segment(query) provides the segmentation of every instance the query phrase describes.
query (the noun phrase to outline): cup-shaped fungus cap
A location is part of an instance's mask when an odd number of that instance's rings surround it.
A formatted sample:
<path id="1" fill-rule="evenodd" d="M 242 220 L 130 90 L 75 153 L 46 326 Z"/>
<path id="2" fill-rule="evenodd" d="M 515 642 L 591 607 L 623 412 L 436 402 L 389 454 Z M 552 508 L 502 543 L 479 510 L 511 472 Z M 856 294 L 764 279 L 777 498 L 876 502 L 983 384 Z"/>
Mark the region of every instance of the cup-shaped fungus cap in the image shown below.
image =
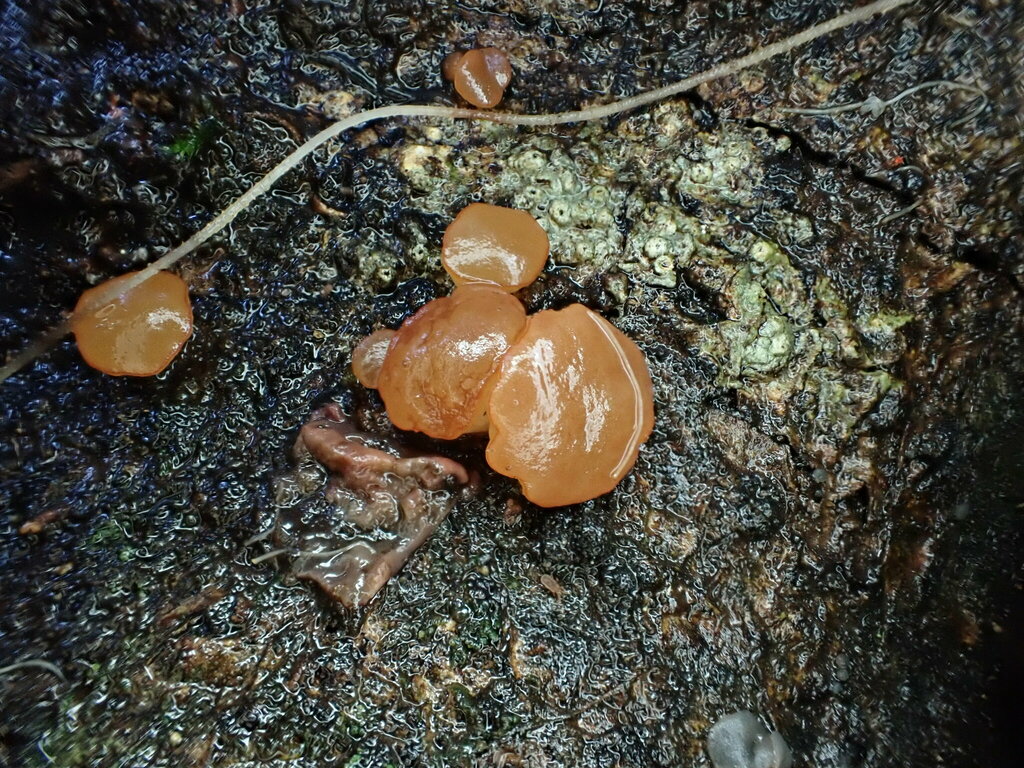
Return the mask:
<path id="1" fill-rule="evenodd" d="M 526 322 L 525 310 L 518 299 L 491 285 L 474 284 L 457 287 L 452 295 L 430 301 L 400 327 L 390 345 L 380 371 L 378 388 L 392 423 L 401 429 L 419 431 L 436 438 L 453 439 L 467 433 L 487 431 L 487 396 L 498 362 L 521 332 Z"/>
<path id="2" fill-rule="evenodd" d="M 549 240 L 545 231 L 528 212 L 484 203 L 473 203 L 462 209 L 445 231 L 442 244 L 442 264 L 457 285 L 477 282 L 493 284 L 509 291 L 516 291 L 532 283 L 544 268 L 549 253 Z"/>
<path id="3" fill-rule="evenodd" d="M 539 506 L 553 507 L 586 501 L 611 491 L 633 467 L 640 447 L 653 428 L 653 389 L 646 361 L 636 344 L 602 317 L 577 303 L 559 311 L 545 310 L 530 317 L 523 333 L 505 355 L 494 382 L 489 404 L 490 440 L 486 453 L 488 464 L 499 473 L 518 479 L 525 497 Z"/>
<path id="4" fill-rule="evenodd" d="M 442 64 L 442 72 L 447 79 L 451 80 L 458 94 L 472 105 L 481 108 L 491 108 L 500 103 L 505 89 L 511 81 L 512 69 L 507 54 L 496 48 L 488 47 L 469 50 L 462 54 L 450 54 Z"/>
<path id="5" fill-rule="evenodd" d="M 372 333 L 360 341 L 352 352 L 351 366 L 354 374 L 359 383 L 368 388 L 377 389 L 379 380 L 380 371 L 392 340 L 396 332 L 389 329 L 380 329 Z"/>
<path id="6" fill-rule="evenodd" d="M 89 365 L 107 374 L 118 376 L 150 376 L 160 373 L 176 356 L 192 333 L 192 313 L 187 284 L 173 272 L 161 271 L 125 292 L 121 287 L 138 272 L 129 273 L 104 282 L 82 293 L 71 319 L 71 328 L 82 356 Z"/>

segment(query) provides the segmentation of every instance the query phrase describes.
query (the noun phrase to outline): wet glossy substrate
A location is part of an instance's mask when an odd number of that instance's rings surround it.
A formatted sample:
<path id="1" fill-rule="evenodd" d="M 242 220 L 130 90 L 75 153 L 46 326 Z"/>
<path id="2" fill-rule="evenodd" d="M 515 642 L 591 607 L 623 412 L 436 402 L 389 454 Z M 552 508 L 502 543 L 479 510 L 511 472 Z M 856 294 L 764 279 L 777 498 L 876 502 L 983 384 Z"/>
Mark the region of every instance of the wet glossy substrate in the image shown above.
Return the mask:
<path id="1" fill-rule="evenodd" d="M 1012 118 L 1021 9 L 1010 3 L 978 20 L 972 7 L 953 4 L 943 13 L 870 29 L 625 121 L 545 132 L 378 125 L 349 152 L 322 154 L 189 264 L 197 330 L 181 357 L 157 381 L 110 380 L 85 367 L 68 344 L 0 390 L 0 667 L 25 659 L 53 662 L 66 680 L 37 665 L 0 674 L 0 763 L 77 765 L 220 765 L 290 758 L 303 765 L 707 765 L 702 739 L 722 713 L 749 708 L 786 737 L 799 765 L 996 765 L 1003 756 L 988 721 L 1016 722 L 996 687 L 991 649 L 1020 648 L 1019 622 L 1005 621 L 1000 605 L 1021 579 L 1021 263 L 1019 133 Z M 573 84 L 592 94 L 632 92 L 708 64 L 706 38 L 738 53 L 762 40 L 764 24 L 789 31 L 834 10 L 813 2 L 773 20 L 737 2 L 718 15 L 695 3 L 680 12 L 607 3 L 576 15 L 500 15 L 462 3 L 436 7 L 433 27 L 416 4 L 214 4 L 186 14 L 162 2 L 13 4 L 4 10 L 0 112 L 0 345 L 11 350 L 70 306 L 89 281 L 125 271 L 190 232 L 345 99 L 316 95 L 335 88 L 372 103 L 443 98 L 438 72 L 451 28 L 466 34 L 452 45 L 523 43 L 505 106 L 532 111 L 575 105 Z M 483 475 L 481 494 L 455 508 L 371 607 L 350 616 L 266 560 L 272 541 L 245 542 L 269 527 L 283 504 L 329 505 L 317 475 L 296 500 L 277 495 L 298 430 L 320 403 L 338 401 L 367 432 L 393 437 L 378 401 L 348 378 L 348 350 L 377 324 L 391 326 L 448 288 L 436 257 L 445 223 L 483 188 L 552 221 L 552 249 L 573 260 L 549 271 L 525 297 L 530 312 L 580 301 L 610 317 L 642 345 L 654 372 L 659 417 L 633 478 L 596 503 L 546 513 L 521 504 L 513 483 L 488 473 L 472 441 L 455 444 L 451 457 Z M 986 82 L 1000 102 L 960 126 L 975 106 L 968 95 L 935 90 L 879 117 L 798 118 L 755 107 L 814 100 L 803 85 L 811 75 L 842 84 L 829 103 L 892 95 L 932 77 Z M 631 273 L 586 267 L 604 243 L 630 256 Z M 436 453 L 438 444 L 409 437 L 412 447 Z M 922 198 L 916 212 L 882 222 Z"/>

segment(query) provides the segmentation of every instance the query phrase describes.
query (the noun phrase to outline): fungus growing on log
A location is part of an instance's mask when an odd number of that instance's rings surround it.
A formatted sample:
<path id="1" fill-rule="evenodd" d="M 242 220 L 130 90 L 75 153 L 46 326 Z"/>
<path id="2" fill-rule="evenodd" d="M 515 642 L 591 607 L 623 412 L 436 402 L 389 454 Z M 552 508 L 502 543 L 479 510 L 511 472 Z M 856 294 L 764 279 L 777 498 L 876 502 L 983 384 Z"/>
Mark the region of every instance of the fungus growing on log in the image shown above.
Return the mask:
<path id="1" fill-rule="evenodd" d="M 533 282 L 544 268 L 549 252 L 549 240 L 545 231 L 528 212 L 484 203 L 473 203 L 463 209 L 447 228 L 443 237 L 441 259 L 445 269 L 457 285 L 476 282 L 493 284 L 511 292 L 520 290 Z"/>
<path id="2" fill-rule="evenodd" d="M 458 94 L 472 105 L 481 108 L 493 108 L 499 104 L 512 76 L 512 69 L 507 55 L 497 48 L 487 47 L 467 51 L 463 53 L 457 52 L 451 54 L 443 61 L 442 68 L 443 75 L 452 82 Z"/>
<path id="3" fill-rule="evenodd" d="M 907 5 L 912 0 L 874 0 L 792 35 L 664 86 L 610 102 L 562 112 L 538 114 L 519 114 L 436 105 L 390 105 L 359 112 L 330 124 L 296 148 L 197 232 L 150 264 L 141 272 L 148 277 L 169 268 L 192 253 L 229 225 L 256 200 L 266 194 L 285 176 L 319 148 L 350 130 L 377 120 L 400 117 L 416 117 L 483 120 L 510 125 L 539 127 L 600 120 L 627 112 L 695 89 L 707 83 L 736 74 L 839 30 Z M 0 384 L 46 352 L 72 329 L 66 321 L 50 329 L 0 366 Z M 443 64 L 446 77 L 456 79 L 464 65 L 472 71 L 475 58 L 463 63 L 464 54 L 451 54 Z M 506 70 L 500 65 L 495 71 L 500 74 Z"/>
<path id="4" fill-rule="evenodd" d="M 440 456 L 414 455 L 392 443 L 358 431 L 335 404 L 315 412 L 301 430 L 295 446 L 295 454 L 300 461 L 309 455 L 332 473 L 324 492 L 336 515 L 312 514 L 302 504 L 281 513 L 274 528 L 274 542 L 295 554 L 291 569 L 297 577 L 315 582 L 333 599 L 350 608 L 367 604 L 447 516 L 454 502 L 454 488 L 468 484 L 470 476 L 461 464 Z"/>
<path id="5" fill-rule="evenodd" d="M 521 302 L 505 291 L 526 287 L 543 268 L 549 247 L 545 232 L 527 212 L 475 203 L 462 211 L 445 233 L 442 261 L 458 284 L 452 295 L 428 302 L 396 332 L 378 331 L 362 341 L 353 352 L 352 370 L 363 385 L 378 388 L 393 424 L 401 429 L 415 430 L 437 438 L 452 439 L 468 433 L 488 432 L 487 462 L 495 471 L 520 481 L 524 496 L 540 506 L 553 507 L 586 501 L 611 491 L 633 467 L 640 447 L 653 428 L 653 389 L 646 361 L 638 346 L 599 315 L 579 304 L 527 317 Z"/>
<path id="6" fill-rule="evenodd" d="M 520 333 L 526 322 L 526 312 L 519 300 L 496 287 L 483 284 L 458 286 L 451 296 L 433 300 L 404 322 L 390 345 L 380 371 L 378 388 L 392 422 L 401 429 L 419 431 L 436 438 L 453 439 L 467 433 L 487 431 L 487 397 L 490 381 L 500 359 Z"/>
<path id="7" fill-rule="evenodd" d="M 534 503 L 547 508 L 585 501 L 610 492 L 633 467 L 640 447 L 653 429 L 653 387 L 644 356 L 636 344 L 602 317 L 578 303 L 558 311 L 546 310 L 530 317 L 524 333 L 507 352 L 498 371 L 489 402 L 490 440 L 486 453 L 488 463 L 496 472 L 519 479 L 524 495 Z"/>
<path id="8" fill-rule="evenodd" d="M 118 376 L 152 376 L 164 370 L 178 353 L 192 334 L 192 313 L 187 284 L 173 272 L 161 271 L 129 290 L 122 292 L 122 285 L 139 273 L 129 273 L 109 280 L 82 293 L 71 320 L 71 328 L 82 356 L 89 365 L 107 374 Z"/>
<path id="9" fill-rule="evenodd" d="M 359 383 L 368 388 L 374 389 L 378 387 L 380 371 L 392 340 L 395 335 L 395 331 L 388 329 L 380 329 L 366 337 L 353 349 L 351 366 L 354 374 Z"/>

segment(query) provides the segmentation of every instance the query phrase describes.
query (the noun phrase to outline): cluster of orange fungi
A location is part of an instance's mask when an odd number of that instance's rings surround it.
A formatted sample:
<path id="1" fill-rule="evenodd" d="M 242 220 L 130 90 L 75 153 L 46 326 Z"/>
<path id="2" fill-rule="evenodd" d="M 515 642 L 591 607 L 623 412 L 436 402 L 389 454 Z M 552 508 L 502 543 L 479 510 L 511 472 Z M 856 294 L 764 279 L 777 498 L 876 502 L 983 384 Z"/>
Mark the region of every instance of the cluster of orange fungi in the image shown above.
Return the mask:
<path id="1" fill-rule="evenodd" d="M 488 433 L 487 461 L 495 471 L 520 481 L 525 497 L 543 507 L 559 506 L 585 501 L 609 492 L 629 472 L 653 426 L 653 389 L 644 356 L 634 343 L 603 318 L 580 304 L 529 316 L 513 293 L 531 284 L 542 271 L 550 249 L 547 234 L 527 212 L 477 202 L 462 210 L 444 233 L 441 262 L 457 286 L 450 296 L 429 302 L 395 331 L 379 330 L 366 338 L 355 348 L 351 367 L 363 385 L 378 389 L 394 425 L 442 439 Z M 163 270 L 126 291 L 118 289 L 137 272 L 115 278 L 83 293 L 70 323 L 83 358 L 90 365 L 110 375 L 151 376 L 165 369 L 192 333 L 192 315 L 186 283 L 177 276 Z M 512 77 L 508 58 L 498 49 L 485 48 L 449 55 L 443 70 L 463 98 L 477 107 L 495 107 Z"/>
<path id="2" fill-rule="evenodd" d="M 435 438 L 452 439 L 467 434 L 488 433 L 487 462 L 495 471 L 518 480 L 527 499 L 540 506 L 551 507 L 582 502 L 610 492 L 633 467 L 641 445 L 653 428 L 653 389 L 645 358 L 635 343 L 598 314 L 579 304 L 529 315 L 512 292 L 528 285 L 540 272 L 548 256 L 548 237 L 529 213 L 476 202 L 462 211 L 445 231 L 441 260 L 457 285 L 452 295 L 431 301 L 406 320 L 397 331 L 378 330 L 362 341 L 353 352 L 352 370 L 362 385 L 379 390 L 392 423 L 402 429 L 419 431 Z"/>

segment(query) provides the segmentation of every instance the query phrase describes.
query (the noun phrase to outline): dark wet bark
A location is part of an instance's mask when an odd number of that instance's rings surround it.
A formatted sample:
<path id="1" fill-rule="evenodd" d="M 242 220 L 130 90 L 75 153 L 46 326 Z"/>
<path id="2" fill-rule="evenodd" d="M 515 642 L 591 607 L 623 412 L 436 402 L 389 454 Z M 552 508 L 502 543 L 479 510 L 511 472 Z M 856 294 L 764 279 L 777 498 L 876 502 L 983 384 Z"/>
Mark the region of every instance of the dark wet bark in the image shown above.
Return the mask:
<path id="1" fill-rule="evenodd" d="M 537 131 L 400 121 L 372 126 L 311 160 L 180 269 L 191 285 L 198 330 L 182 356 L 157 380 L 109 379 L 85 367 L 69 341 L 1 387 L 0 665 L 45 659 L 66 677 L 35 665 L 0 673 L 0 763 L 75 765 L 222 765 L 298 757 L 303 765 L 704 765 L 707 729 L 726 712 L 750 709 L 784 737 L 801 765 L 993 765 L 1001 761 L 1019 677 L 1020 622 L 1005 615 L 1020 587 L 1024 472 L 1024 242 L 1020 87 L 1024 10 L 1018 2 L 917 4 L 680 99 L 600 124 Z M 88 284 L 136 267 L 186 237 L 294 146 L 348 107 L 448 100 L 439 65 L 450 50 L 492 44 L 509 52 L 516 72 L 504 109 L 550 111 L 634 93 L 747 51 L 847 8 L 842 2 L 544 3 L 314 3 L 12 2 L 0 8 L 0 354 L 15 350 L 68 309 Z M 603 313 L 639 342 L 650 360 L 658 399 L 656 428 L 633 475 L 611 495 L 572 509 L 539 511 L 482 463 L 479 446 L 394 435 L 378 399 L 351 379 L 347 357 L 359 339 L 448 291 L 438 260 L 441 232 L 460 206 L 472 199 L 528 207 L 547 223 L 556 262 L 523 297 L 531 310 L 579 301 Z M 244 544 L 274 521 L 298 430 L 324 402 L 339 402 L 363 430 L 480 469 L 483 490 L 457 506 L 367 609 L 348 614 L 261 556 L 271 543 Z M 986 93 L 931 85 L 881 111 L 807 115 L 784 111 L 884 99 L 936 79 L 971 84 Z"/>

